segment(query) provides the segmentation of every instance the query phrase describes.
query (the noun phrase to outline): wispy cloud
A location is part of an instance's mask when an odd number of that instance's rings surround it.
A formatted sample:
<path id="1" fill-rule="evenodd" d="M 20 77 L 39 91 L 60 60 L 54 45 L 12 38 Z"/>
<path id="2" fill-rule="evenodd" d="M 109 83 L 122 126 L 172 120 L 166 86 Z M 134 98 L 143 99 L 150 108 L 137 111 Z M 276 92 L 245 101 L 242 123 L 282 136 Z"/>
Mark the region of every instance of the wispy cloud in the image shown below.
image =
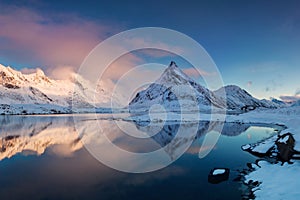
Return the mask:
<path id="1" fill-rule="evenodd" d="M 280 99 L 286 102 L 294 102 L 300 100 L 300 88 L 299 88 L 296 90 L 294 95 L 282 95 L 281 94 Z"/>
<path id="2" fill-rule="evenodd" d="M 131 69 L 135 67 L 139 64 L 143 62 L 143 59 L 139 57 L 132 53 L 128 53 L 128 54 L 122 56 L 118 59 L 113 62 L 112 64 L 108 66 L 105 72 L 102 76 L 104 77 L 102 78 L 108 78 L 112 80 L 117 80 L 123 75 Z"/>
<path id="3" fill-rule="evenodd" d="M 74 66 L 66 65 L 58 65 L 56 66 L 47 68 L 46 70 L 46 74 L 51 77 L 55 77 L 53 78 L 63 80 L 65 79 L 69 79 L 71 76 L 71 74 L 75 72 Z"/>
<path id="4" fill-rule="evenodd" d="M 0 54 L 9 60 L 27 65 L 30 67 L 22 70 L 24 73 L 30 73 L 36 71 L 29 68 L 31 67 L 39 67 L 43 69 L 49 77 L 60 79 L 68 77 L 71 72 L 76 72 L 79 67 L 85 58 L 95 46 L 108 37 L 124 29 L 122 25 L 120 27 L 116 24 L 100 24 L 93 21 L 84 19 L 72 14 L 58 14 L 54 16 L 47 16 L 27 8 L 14 6 L 9 6 L 1 8 L 0 19 Z M 130 53 L 125 57 L 113 62 L 106 72 L 106 77 L 110 77 L 111 80 L 116 80 L 129 70 L 140 64 L 145 56 L 156 58 L 167 57 L 171 57 L 172 53 L 152 49 L 148 50 L 143 50 L 138 54 Z M 128 38 L 127 42 L 136 46 L 151 46 L 153 41 L 142 38 L 136 37 L 134 38 Z M 175 49 L 180 53 L 180 48 L 176 46 L 157 42 L 156 46 L 162 48 Z"/>
<path id="5" fill-rule="evenodd" d="M 300 96 L 295 96 L 283 95 L 281 97 L 280 95 L 280 99 L 283 101 L 288 102 L 294 102 L 300 100 Z"/>
<path id="6" fill-rule="evenodd" d="M 26 8 L 15 7 L 1 8 L 0 19 L 0 42 L 1 40 L 0 50 L 1 54 L 13 60 L 16 60 L 22 63 L 40 63 L 47 66 L 56 66 L 63 65 L 72 66 L 75 68 L 79 66 L 87 54 L 102 40 L 110 33 L 115 31 L 114 27 L 102 24 L 100 25 L 92 21 L 85 20 L 77 16 L 73 15 L 63 16 L 65 15 L 49 16 L 44 16 Z"/>
<path id="7" fill-rule="evenodd" d="M 10 6 L 5 8 L 1 8 L 0 17 L 0 55 L 12 61 L 32 65 L 21 70 L 25 73 L 31 73 L 36 72 L 29 67 L 41 67 L 49 77 L 57 79 L 64 79 L 69 78 L 71 73 L 77 71 L 84 59 L 96 45 L 108 37 L 124 29 L 124 27 L 116 24 L 100 24 L 90 20 L 84 19 L 73 14 L 60 14 L 49 16 L 27 8 L 14 6 Z M 165 58 L 170 58 L 176 55 L 169 52 L 158 50 L 149 49 L 138 52 L 131 52 L 113 62 L 106 70 L 101 80 L 106 80 L 110 83 L 116 83 L 120 78 L 130 74 L 134 81 L 128 82 L 135 86 L 150 77 L 157 78 L 161 71 L 154 68 L 149 67 L 149 70 L 131 70 L 137 66 L 145 63 L 148 57 L 156 59 Z M 138 37 L 127 38 L 126 42 L 137 47 L 142 46 L 146 47 L 155 45 L 157 49 L 169 49 L 180 53 L 182 50 L 175 42 L 171 44 L 151 40 L 151 37 Z M 198 72 L 193 69 L 186 69 L 185 71 L 188 75 L 195 76 L 208 76 L 213 75 L 209 72 L 203 71 Z M 123 85 L 124 91 L 128 91 L 128 88 L 135 88 L 132 86 Z M 98 68 L 94 67 L 91 73 L 97 73 Z"/>

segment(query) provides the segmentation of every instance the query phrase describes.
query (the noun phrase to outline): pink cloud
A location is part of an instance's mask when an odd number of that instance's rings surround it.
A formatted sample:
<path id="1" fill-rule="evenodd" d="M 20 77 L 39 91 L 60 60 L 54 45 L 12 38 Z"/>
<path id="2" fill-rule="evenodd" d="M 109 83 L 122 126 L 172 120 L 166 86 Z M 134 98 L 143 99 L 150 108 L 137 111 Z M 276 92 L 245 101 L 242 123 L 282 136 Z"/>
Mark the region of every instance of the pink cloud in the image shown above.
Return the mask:
<path id="1" fill-rule="evenodd" d="M 289 95 L 283 95 L 279 97 L 282 101 L 289 103 L 292 103 L 297 101 L 300 100 L 300 96 L 298 95 L 293 95 L 295 96 Z"/>
<path id="2" fill-rule="evenodd" d="M 46 74 L 52 78 L 59 79 L 69 78 L 71 72 L 76 72 L 79 67 L 85 58 L 93 48 L 109 35 L 117 32 L 124 28 L 113 25 L 98 24 L 93 21 L 87 20 L 74 15 L 65 15 L 59 14 L 55 16 L 45 16 L 27 8 L 11 7 L 1 8 L 0 17 L 0 39 L 1 43 L 0 48 L 0 52 L 4 57 L 8 57 L 12 60 L 21 63 L 34 63 L 44 70 Z M 130 53 L 125 56 L 113 62 L 105 74 L 106 79 L 116 80 L 138 64 L 143 64 L 143 59 L 133 53 Z M 147 49 L 140 51 L 149 56 L 156 58 L 168 56 L 170 57 L 175 55 L 164 51 Z M 149 46 L 154 43 L 144 38 L 135 37 L 128 40 L 129 43 L 133 43 L 137 46 Z M 179 52 L 182 51 L 179 46 L 161 43 L 157 43 L 156 46 L 163 49 L 174 49 Z M 189 75 L 200 75 L 191 69 L 185 71 Z M 35 72 L 28 69 L 21 70 L 26 73 Z M 202 70 L 201 75 L 211 75 Z"/>
<path id="3" fill-rule="evenodd" d="M 54 67 L 48 68 L 47 67 L 46 74 L 51 78 L 62 80 L 68 79 L 72 76 L 70 75 L 75 72 L 74 66 L 64 65 L 59 65 Z"/>
<path id="4" fill-rule="evenodd" d="M 132 53 L 128 53 L 128 54 L 122 56 L 118 59 L 113 62 L 110 66 L 108 66 L 105 72 L 102 77 L 104 79 L 118 80 L 118 79 L 131 69 L 142 63 L 143 61 L 144 60 Z"/>
<path id="5" fill-rule="evenodd" d="M 32 61 L 37 61 L 49 66 L 56 66 L 61 65 L 66 66 L 73 66 L 77 68 L 92 49 L 105 38 L 107 34 L 114 31 L 113 26 L 99 25 L 94 22 L 82 19 L 76 16 L 65 16 L 61 15 L 53 17 L 45 17 L 30 10 L 24 8 L 10 7 L 0 13 L 0 39 L 6 42 L 7 45 L 0 45 L 0 51 L 5 52 L 11 57 L 24 63 Z"/>
<path id="6" fill-rule="evenodd" d="M 92 49 L 108 36 L 121 30 L 124 27 L 116 27 L 116 25 L 111 25 L 97 24 L 92 21 L 86 20 L 74 15 L 68 15 L 44 16 L 27 8 L 11 7 L 7 7 L 0 12 L 0 38 L 1 42 L 0 49 L 0 53 L 4 54 L 12 60 L 22 63 L 36 63 L 44 70 L 46 74 L 52 78 L 59 79 L 68 78 L 72 72 L 76 72 L 86 56 L 89 54 Z M 112 80 L 116 80 L 125 73 L 134 67 L 139 63 L 142 63 L 142 59 L 133 53 L 130 53 L 125 56 L 113 62 L 104 75 Z M 172 54 L 164 51 L 154 50 L 142 50 L 141 52 L 145 54 L 156 58 L 158 57 L 171 56 Z M 142 38 L 133 38 L 127 42 L 137 45 L 146 45 L 150 42 Z M 156 46 L 163 48 L 167 48 L 167 44 L 160 43 Z M 21 71 L 28 73 L 36 71 L 27 69 Z M 178 48 L 172 45 L 171 49 Z"/>
<path id="7" fill-rule="evenodd" d="M 279 98 L 283 101 L 288 103 L 292 103 L 300 100 L 300 89 L 298 88 L 297 88 L 294 95 L 281 95 Z"/>

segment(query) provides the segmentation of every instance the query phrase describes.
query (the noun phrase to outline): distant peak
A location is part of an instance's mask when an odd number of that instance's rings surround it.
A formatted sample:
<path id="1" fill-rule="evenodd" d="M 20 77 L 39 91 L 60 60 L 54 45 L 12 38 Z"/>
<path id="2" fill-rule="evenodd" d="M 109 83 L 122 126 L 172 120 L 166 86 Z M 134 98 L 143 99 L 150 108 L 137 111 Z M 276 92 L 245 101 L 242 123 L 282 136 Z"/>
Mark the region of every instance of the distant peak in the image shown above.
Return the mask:
<path id="1" fill-rule="evenodd" d="M 227 88 L 238 89 L 242 89 L 238 86 L 236 85 L 228 85 L 224 87 Z"/>
<path id="2" fill-rule="evenodd" d="M 0 69 L 2 70 L 6 68 L 6 67 L 1 64 L 0 65 Z"/>
<path id="3" fill-rule="evenodd" d="M 36 75 L 40 77 L 45 76 L 45 75 L 42 69 L 38 68 L 36 70 Z"/>
<path id="4" fill-rule="evenodd" d="M 171 67 L 178 67 L 174 61 L 171 61 L 170 65 L 168 66 Z"/>

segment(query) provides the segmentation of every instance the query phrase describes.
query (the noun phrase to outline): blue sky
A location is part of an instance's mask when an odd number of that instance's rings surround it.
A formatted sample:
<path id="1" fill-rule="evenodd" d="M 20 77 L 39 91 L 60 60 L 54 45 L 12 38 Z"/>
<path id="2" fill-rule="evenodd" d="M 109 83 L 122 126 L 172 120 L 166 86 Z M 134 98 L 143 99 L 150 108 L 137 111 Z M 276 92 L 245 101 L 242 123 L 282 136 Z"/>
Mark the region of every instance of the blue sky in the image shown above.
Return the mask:
<path id="1" fill-rule="evenodd" d="M 226 84 L 235 84 L 241 86 L 257 97 L 264 98 L 286 96 L 292 98 L 299 98 L 296 94 L 300 87 L 300 79 L 298 78 L 300 70 L 300 1 L 294 1 L 163 1 L 83 1 L 79 2 L 69 1 L 0 1 L 2 13 L 0 16 L 0 25 L 5 28 L 0 31 L 0 63 L 12 66 L 19 69 L 40 67 L 51 73 L 55 68 L 78 65 L 83 58 L 79 57 L 90 50 L 99 42 L 116 33 L 132 28 L 152 26 L 174 29 L 188 35 L 200 43 L 210 55 L 217 65 Z M 63 42 L 63 46 L 58 51 L 56 47 Z M 71 47 L 72 41 L 76 41 L 77 46 Z M 13 20 L 21 19 L 22 23 Z M 66 54 L 73 53 L 73 57 Z"/>

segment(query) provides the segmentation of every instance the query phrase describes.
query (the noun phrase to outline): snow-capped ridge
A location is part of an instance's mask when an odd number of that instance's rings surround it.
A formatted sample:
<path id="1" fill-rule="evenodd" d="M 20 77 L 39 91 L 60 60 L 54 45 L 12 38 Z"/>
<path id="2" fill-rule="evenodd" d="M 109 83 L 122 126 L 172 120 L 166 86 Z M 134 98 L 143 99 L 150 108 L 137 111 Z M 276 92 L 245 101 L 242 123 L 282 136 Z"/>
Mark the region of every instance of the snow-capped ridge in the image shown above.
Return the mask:
<path id="1" fill-rule="evenodd" d="M 94 84 L 73 72 L 68 80 L 55 80 L 47 77 L 41 69 L 37 69 L 35 73 L 25 74 L 10 67 L 6 67 L 0 64 L 0 96 L 1 104 L 6 105 L 45 105 L 68 108 L 65 110 L 76 109 L 82 109 L 98 107 L 106 107 L 111 105 L 111 97 L 112 91 L 111 83 L 101 82 Z M 147 110 L 154 104 L 161 104 L 166 109 L 171 111 L 186 110 L 192 110 L 211 111 L 212 107 L 220 109 L 239 110 L 246 106 L 272 108 L 280 107 L 278 103 L 267 100 L 260 100 L 254 97 L 246 91 L 235 85 L 230 85 L 213 92 L 201 85 L 184 73 L 180 67 L 172 60 L 170 65 L 166 68 L 159 78 L 146 89 L 137 93 L 128 106 L 131 111 L 140 109 Z M 122 105 L 117 97 L 113 100 L 119 103 L 117 105 Z M 0 113 L 8 113 L 1 110 L 0 108 Z M 19 113 L 16 108 L 14 114 Z M 226 97 L 223 95 L 226 90 Z M 181 103 L 179 106 L 179 99 Z M 19 108 L 19 106 L 14 107 Z"/>
<path id="2" fill-rule="evenodd" d="M 104 83 L 96 85 L 87 80 L 75 73 L 71 74 L 71 78 L 64 80 L 58 80 L 52 79 L 45 75 L 42 69 L 38 68 L 35 72 L 29 74 L 25 74 L 10 67 L 6 67 L 0 64 L 0 95 L 1 105 L 10 105 L 11 111 L 1 108 L 9 108 L 6 106 L 0 106 L 0 114 L 21 114 L 22 112 L 27 113 L 43 113 L 48 112 L 53 107 L 56 111 L 58 107 L 60 111 L 66 111 L 70 112 L 71 107 L 75 113 L 78 109 L 82 110 L 91 109 L 95 107 L 103 107 L 110 105 L 111 95 L 111 90 L 108 88 L 98 88 L 106 85 Z M 42 106 L 36 106 L 36 108 L 28 110 L 28 107 L 24 110 L 21 105 L 44 105 Z M 101 93 L 97 92 L 96 87 L 99 91 L 101 89 Z M 38 109 L 42 109 L 39 112 Z"/>
<path id="3" fill-rule="evenodd" d="M 203 86 L 197 83 L 191 78 L 187 75 L 178 67 L 174 61 L 172 61 L 159 78 L 146 89 L 138 93 L 132 100 L 129 104 L 129 108 L 133 111 L 137 109 L 141 109 L 148 110 L 152 105 L 156 104 L 160 104 L 169 110 L 175 111 L 184 109 L 195 110 L 199 110 L 198 105 L 200 109 L 211 110 L 211 104 L 219 108 L 224 108 L 225 106 L 224 102 L 216 96 L 209 90 Z M 179 100 L 180 100 L 182 104 L 180 109 Z"/>
<path id="4" fill-rule="evenodd" d="M 158 84 L 169 86 L 172 84 L 173 84 L 177 85 L 184 84 L 187 82 L 191 82 L 193 80 L 185 74 L 176 64 L 174 61 L 171 61 L 170 65 L 167 67 L 160 77 L 155 83 Z"/>
<path id="5" fill-rule="evenodd" d="M 250 106 L 254 108 L 259 107 L 271 108 L 275 108 L 279 106 L 277 103 L 264 99 L 260 100 L 254 97 L 249 93 L 245 90 L 235 85 L 229 85 L 221 88 L 213 92 L 216 96 L 220 96 L 222 95 L 224 90 L 225 90 L 227 107 L 229 109 L 242 109 Z"/>
<path id="6" fill-rule="evenodd" d="M 179 98 L 185 102 L 185 108 L 191 110 L 195 109 L 195 102 L 199 107 L 201 109 L 210 110 L 212 106 L 221 109 L 226 108 L 229 110 L 237 110 L 241 111 L 245 107 L 247 112 L 249 105 L 253 110 L 257 107 L 273 108 L 280 107 L 277 103 L 265 99 L 261 100 L 254 97 L 245 90 L 235 85 L 229 85 L 221 88 L 213 92 L 201 85 L 197 83 L 179 68 L 173 60 L 165 70 L 157 81 L 152 84 L 146 89 L 138 93 L 129 104 L 129 108 L 133 111 L 139 109 L 148 110 L 153 104 L 160 104 L 169 109 L 174 111 L 181 110 L 180 106 L 178 103 L 178 99 L 174 93 L 174 90 L 182 88 L 189 88 L 193 91 L 194 95 L 191 94 L 183 89 L 180 92 Z"/>

